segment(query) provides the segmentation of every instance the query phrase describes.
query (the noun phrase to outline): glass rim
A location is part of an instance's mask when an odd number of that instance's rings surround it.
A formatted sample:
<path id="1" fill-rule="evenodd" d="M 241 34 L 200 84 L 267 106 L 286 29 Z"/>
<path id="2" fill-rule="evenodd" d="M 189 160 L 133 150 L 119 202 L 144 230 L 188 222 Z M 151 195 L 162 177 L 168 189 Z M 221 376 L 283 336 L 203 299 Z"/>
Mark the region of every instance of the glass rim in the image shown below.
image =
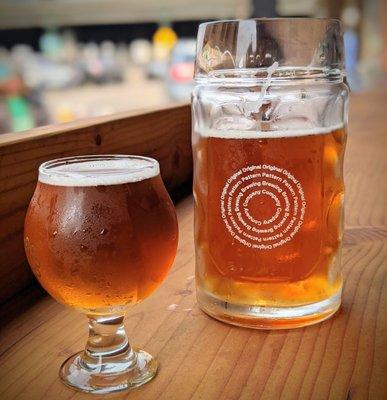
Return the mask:
<path id="1" fill-rule="evenodd" d="M 75 171 L 64 171 L 66 170 L 56 169 L 64 165 L 75 164 L 81 164 L 85 162 L 93 162 L 115 160 L 140 160 L 148 162 L 148 165 L 132 167 L 128 166 L 119 170 L 113 170 L 109 172 L 109 174 L 121 176 L 130 173 L 138 173 L 148 169 L 157 169 L 159 174 L 159 163 L 156 159 L 149 157 L 136 155 L 114 154 L 94 154 L 90 155 L 72 156 L 53 159 L 40 164 L 38 171 L 39 175 L 38 180 L 41 181 L 41 177 L 74 177 L 75 174 L 80 179 L 84 178 L 85 179 L 89 177 L 91 173 L 87 174 Z M 98 176 L 100 174 L 97 170 L 92 172 L 92 175 Z"/>
<path id="2" fill-rule="evenodd" d="M 227 84 L 239 81 L 247 82 L 265 82 L 269 76 L 276 83 L 303 79 L 340 82 L 345 75 L 343 33 L 341 21 L 336 18 L 287 17 L 285 18 L 261 18 L 216 20 L 202 23 L 198 29 L 194 78 L 197 83 L 203 82 L 216 83 L 220 80 Z"/>
<path id="3" fill-rule="evenodd" d="M 300 20 L 301 21 L 309 20 L 307 21 L 335 22 L 341 24 L 341 20 L 339 18 L 319 17 L 259 17 L 257 18 L 235 19 L 229 19 L 217 20 L 200 23 L 199 26 L 206 26 L 219 24 L 230 23 L 234 23 L 246 21 L 271 22 L 280 22 L 282 21 L 287 22 Z"/>

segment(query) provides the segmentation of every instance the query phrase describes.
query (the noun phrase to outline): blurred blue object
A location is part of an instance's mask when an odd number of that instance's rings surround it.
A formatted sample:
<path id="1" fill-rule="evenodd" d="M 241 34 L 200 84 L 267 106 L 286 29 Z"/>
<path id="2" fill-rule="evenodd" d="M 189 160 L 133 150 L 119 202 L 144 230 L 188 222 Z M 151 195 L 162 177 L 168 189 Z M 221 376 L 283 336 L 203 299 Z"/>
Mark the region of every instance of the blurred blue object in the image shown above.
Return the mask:
<path id="1" fill-rule="evenodd" d="M 190 99 L 191 94 L 193 87 L 193 79 L 196 43 L 195 39 L 187 39 L 179 39 L 172 51 L 171 60 L 167 77 L 167 90 L 172 100 L 181 101 Z"/>
<path id="2" fill-rule="evenodd" d="M 345 59 L 346 71 L 352 71 L 356 69 L 358 61 L 359 43 L 358 37 L 356 31 L 352 29 L 347 29 L 344 33 Z"/>
<path id="3" fill-rule="evenodd" d="M 358 70 L 359 54 L 359 42 L 358 27 L 360 20 L 360 9 L 355 5 L 349 4 L 344 7 L 341 14 L 341 18 L 344 28 L 344 34 L 343 36 L 344 42 L 346 75 L 348 83 L 352 91 L 358 91 L 362 89 L 362 81 Z"/>
<path id="4" fill-rule="evenodd" d="M 46 31 L 41 36 L 39 40 L 39 46 L 41 51 L 43 55 L 50 59 L 54 60 L 58 60 L 60 57 L 61 51 L 63 47 L 63 41 L 61 36 L 55 29 L 51 29 Z"/>
<path id="5" fill-rule="evenodd" d="M 355 30 L 351 29 L 347 29 L 344 33 L 343 37 L 344 41 L 345 55 L 345 60 L 346 72 L 347 80 L 352 91 L 357 91 L 361 90 L 362 86 L 360 76 L 357 69 L 358 65 L 359 43 L 359 39 L 357 34 Z"/>

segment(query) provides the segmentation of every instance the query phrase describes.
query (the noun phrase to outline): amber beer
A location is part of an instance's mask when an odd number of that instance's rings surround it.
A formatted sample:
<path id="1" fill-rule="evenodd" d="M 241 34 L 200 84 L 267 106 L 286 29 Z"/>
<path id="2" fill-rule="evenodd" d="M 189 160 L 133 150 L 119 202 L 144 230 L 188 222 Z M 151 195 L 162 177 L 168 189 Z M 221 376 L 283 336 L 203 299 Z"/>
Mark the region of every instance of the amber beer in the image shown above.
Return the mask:
<path id="1" fill-rule="evenodd" d="M 97 165 L 91 162 L 55 166 L 55 175 L 40 173 L 38 185 L 27 214 L 25 229 L 25 245 L 27 256 L 34 273 L 47 291 L 58 301 L 79 309 L 96 310 L 137 303 L 148 296 L 161 284 L 173 261 L 176 251 L 178 237 L 177 224 L 172 202 L 164 188 L 158 170 L 158 165 L 142 165 L 145 161 L 140 158 L 138 174 L 134 165 L 125 165 L 134 161 L 121 159 L 100 161 Z M 130 168 L 134 171 L 128 174 L 120 173 L 120 169 L 124 170 Z"/>
<path id="2" fill-rule="evenodd" d="M 278 132 L 211 131 L 197 132 L 197 139 L 194 144 L 195 164 L 194 184 L 195 204 L 195 235 L 197 258 L 197 279 L 199 303 L 205 311 L 221 319 L 228 320 L 227 316 L 218 315 L 213 305 L 221 302 L 226 310 L 228 304 L 243 309 L 243 305 L 280 309 L 295 307 L 321 302 L 340 293 L 342 284 L 338 266 L 340 254 L 339 249 L 342 238 L 342 218 L 343 186 L 342 167 L 346 133 L 343 126 Z M 287 324 L 286 320 L 274 319 L 269 324 Z M 251 319 L 251 325 L 263 323 L 258 319 Z M 297 325 L 296 313 L 289 324 Z M 239 324 L 236 316 L 231 322 Z M 248 325 L 244 319 L 242 325 Z"/>

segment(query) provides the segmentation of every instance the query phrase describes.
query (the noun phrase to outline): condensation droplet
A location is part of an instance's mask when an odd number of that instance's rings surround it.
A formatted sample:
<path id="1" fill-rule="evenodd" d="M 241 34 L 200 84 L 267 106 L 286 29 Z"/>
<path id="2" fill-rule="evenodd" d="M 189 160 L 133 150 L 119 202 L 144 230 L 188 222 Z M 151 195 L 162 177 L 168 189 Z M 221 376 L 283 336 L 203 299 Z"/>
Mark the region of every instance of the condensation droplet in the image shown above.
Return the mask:
<path id="1" fill-rule="evenodd" d="M 105 228 L 104 228 L 100 231 L 100 235 L 104 235 L 109 231 Z"/>

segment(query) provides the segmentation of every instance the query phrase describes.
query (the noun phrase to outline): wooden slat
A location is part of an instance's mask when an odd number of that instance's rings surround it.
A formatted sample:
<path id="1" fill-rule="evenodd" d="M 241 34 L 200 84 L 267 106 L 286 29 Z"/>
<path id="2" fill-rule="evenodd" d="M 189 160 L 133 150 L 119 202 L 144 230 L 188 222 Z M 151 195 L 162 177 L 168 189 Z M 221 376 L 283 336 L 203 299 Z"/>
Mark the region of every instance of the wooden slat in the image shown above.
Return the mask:
<path id="1" fill-rule="evenodd" d="M 38 128 L 24 133 L 0 134 L 0 304 L 31 283 L 32 276 L 24 255 L 23 242 L 23 227 L 25 214 L 36 183 L 38 165 L 47 160 L 67 156 L 89 154 L 136 154 L 154 157 L 160 162 L 161 173 L 167 187 L 170 191 L 189 181 L 192 171 L 190 136 L 191 126 L 189 105 L 179 105 L 178 106 L 150 111 L 139 111 L 77 121 L 61 125 Z"/>
<path id="2" fill-rule="evenodd" d="M 66 26 L 97 24 L 133 23 L 154 21 L 199 20 L 235 18 L 248 18 L 251 13 L 251 4 L 249 0 L 161 0 L 149 0 L 145 1 L 129 0 L 36 0 L 25 2 L 16 2 L 12 0 L 1 0 L 0 5 L 0 28 L 20 28 L 31 27 Z"/>
<path id="3" fill-rule="evenodd" d="M 383 1 L 379 1 L 379 8 L 378 12 L 379 18 L 379 23 L 380 35 L 384 43 L 381 47 L 380 52 L 380 63 L 382 71 L 385 77 L 387 73 L 387 16 L 387 1 L 385 0 L 381 0 Z"/>
<path id="4" fill-rule="evenodd" d="M 334 317 L 318 325 L 290 331 L 258 331 L 229 326 L 209 318 L 198 309 L 195 298 L 192 226 L 192 199 L 188 198 L 177 205 L 181 240 L 176 261 L 166 281 L 159 290 L 144 302 L 128 312 L 126 324 L 132 343 L 142 346 L 159 358 L 160 370 L 155 380 L 133 392 L 101 397 L 106 399 L 155 400 L 226 400 L 287 399 L 377 400 L 386 398 L 387 389 L 386 376 L 387 314 L 386 259 L 387 251 L 385 217 L 387 192 L 385 175 L 387 161 L 385 155 L 387 140 L 384 124 L 385 107 L 383 102 L 386 92 L 352 95 L 349 144 L 346 158 L 347 218 L 343 259 L 343 271 L 345 280 L 342 309 Z M 87 336 L 86 318 L 74 311 L 64 307 L 44 296 L 11 320 L 9 310 L 20 306 L 15 299 L 4 308 L 8 322 L 0 333 L 0 399 L 26 399 L 86 400 L 91 396 L 77 393 L 63 386 L 58 378 L 58 368 L 67 356 L 83 347 Z"/>

